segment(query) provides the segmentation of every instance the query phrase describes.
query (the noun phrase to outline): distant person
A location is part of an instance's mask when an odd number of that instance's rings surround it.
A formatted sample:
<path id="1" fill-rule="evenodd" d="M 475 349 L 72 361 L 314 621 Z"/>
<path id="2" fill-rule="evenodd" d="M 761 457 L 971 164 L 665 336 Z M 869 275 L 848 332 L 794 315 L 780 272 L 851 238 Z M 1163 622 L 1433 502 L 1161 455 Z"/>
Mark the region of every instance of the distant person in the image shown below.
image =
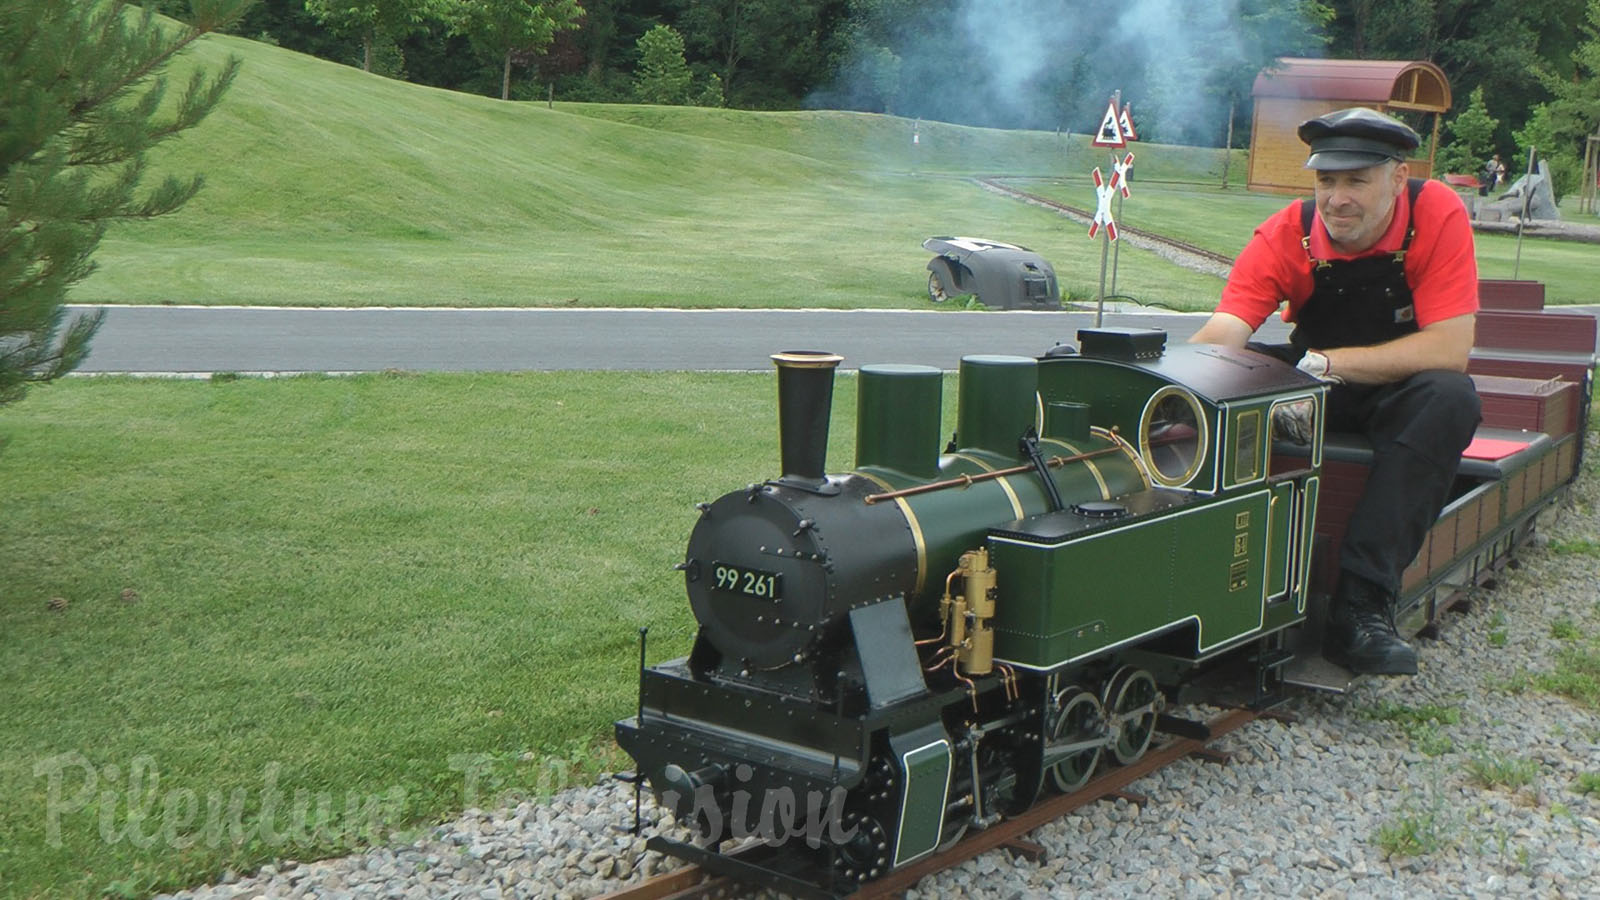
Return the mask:
<path id="1" fill-rule="evenodd" d="M 1399 637 L 1393 616 L 1403 570 L 1411 563 L 1448 498 L 1461 455 L 1480 421 L 1481 404 L 1466 370 L 1478 306 L 1477 277 L 1471 224 L 1461 200 L 1444 182 L 1409 178 L 1407 159 L 1420 137 L 1402 122 L 1364 107 L 1336 111 L 1302 123 L 1297 134 L 1311 149 L 1304 167 L 1315 170 L 1315 202 L 1297 200 L 1262 223 L 1235 263 L 1215 313 L 1190 340 L 1242 348 L 1270 314 L 1286 303 L 1282 318 L 1296 324 L 1288 345 L 1249 344 L 1249 348 L 1277 357 L 1330 384 L 1326 412 L 1327 430 L 1359 432 L 1369 437 L 1374 455 L 1366 484 L 1352 514 L 1340 550 L 1338 579 L 1328 610 L 1323 655 L 1357 673 L 1415 674 L 1417 653 Z"/>
<path id="2" fill-rule="evenodd" d="M 1497 152 L 1484 166 L 1484 181 L 1488 189 L 1496 189 L 1505 182 L 1506 168 Z"/>

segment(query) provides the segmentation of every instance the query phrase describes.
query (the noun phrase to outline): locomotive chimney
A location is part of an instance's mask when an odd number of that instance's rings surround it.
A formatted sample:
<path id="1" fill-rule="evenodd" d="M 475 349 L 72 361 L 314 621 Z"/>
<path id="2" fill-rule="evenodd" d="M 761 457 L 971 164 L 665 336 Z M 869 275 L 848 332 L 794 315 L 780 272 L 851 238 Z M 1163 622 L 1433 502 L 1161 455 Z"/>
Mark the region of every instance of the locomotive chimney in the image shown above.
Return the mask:
<path id="1" fill-rule="evenodd" d="M 779 422 L 782 475 L 779 482 L 788 486 L 819 493 L 832 493 L 825 476 L 826 455 L 835 369 L 843 359 L 840 355 L 822 351 L 784 351 L 771 356 L 778 370 Z"/>

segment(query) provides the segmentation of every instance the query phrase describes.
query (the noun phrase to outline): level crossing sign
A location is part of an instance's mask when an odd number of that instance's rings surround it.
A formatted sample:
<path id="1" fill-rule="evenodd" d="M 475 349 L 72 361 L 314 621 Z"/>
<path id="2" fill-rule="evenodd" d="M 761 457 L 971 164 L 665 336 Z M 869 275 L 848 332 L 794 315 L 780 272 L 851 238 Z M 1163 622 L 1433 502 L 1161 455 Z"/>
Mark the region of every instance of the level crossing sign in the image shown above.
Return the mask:
<path id="1" fill-rule="evenodd" d="M 1089 228 L 1088 237 L 1095 238 L 1103 227 L 1109 240 L 1114 241 L 1118 238 L 1117 228 L 1111 209 L 1112 197 L 1119 191 L 1121 176 L 1120 170 L 1114 170 L 1109 183 L 1103 178 L 1100 168 L 1096 167 L 1092 172 L 1097 194 L 1097 209 Z"/>
<path id="2" fill-rule="evenodd" d="M 1131 197 L 1130 187 L 1129 189 L 1130 172 L 1134 159 L 1134 154 L 1129 151 L 1122 160 L 1113 162 L 1114 172 L 1113 183 L 1124 198 Z"/>
<path id="3" fill-rule="evenodd" d="M 1121 123 L 1117 102 L 1114 97 L 1108 104 L 1107 110 L 1095 137 L 1091 142 L 1092 146 L 1112 148 L 1121 148 L 1126 146 L 1126 140 Z"/>
<path id="4" fill-rule="evenodd" d="M 1122 132 L 1124 139 L 1130 142 L 1139 140 L 1131 115 L 1131 104 L 1124 104 L 1121 109 L 1118 118 L 1118 123 Z"/>

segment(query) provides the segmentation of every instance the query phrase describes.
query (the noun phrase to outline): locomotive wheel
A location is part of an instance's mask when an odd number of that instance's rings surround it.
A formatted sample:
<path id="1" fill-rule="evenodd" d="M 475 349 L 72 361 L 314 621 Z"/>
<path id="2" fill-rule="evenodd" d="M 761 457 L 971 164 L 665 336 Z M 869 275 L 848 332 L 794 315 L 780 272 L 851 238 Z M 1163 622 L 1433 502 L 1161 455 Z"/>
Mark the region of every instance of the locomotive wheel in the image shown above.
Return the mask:
<path id="1" fill-rule="evenodd" d="M 851 810 L 844 813 L 841 826 L 851 837 L 834 849 L 834 873 L 836 880 L 848 885 L 859 884 L 887 873 L 890 867 L 890 861 L 887 831 L 875 817 L 867 813 Z"/>
<path id="2" fill-rule="evenodd" d="M 1153 737 L 1156 714 L 1155 708 L 1147 708 L 1143 712 L 1129 716 L 1132 711 L 1151 706 L 1159 694 L 1154 677 L 1146 671 L 1125 666 L 1116 673 L 1107 685 L 1105 707 L 1110 718 L 1121 724 L 1120 734 L 1111 747 L 1113 756 L 1120 764 L 1127 765 L 1139 759 L 1148 748 Z"/>
<path id="3" fill-rule="evenodd" d="M 1059 713 L 1051 730 L 1050 737 L 1052 741 L 1071 736 L 1086 736 L 1103 715 L 1103 708 L 1098 698 L 1089 692 L 1075 686 L 1063 689 L 1058 695 Z M 1093 774 L 1101 756 L 1103 747 L 1097 746 L 1078 753 L 1051 767 L 1048 771 L 1052 785 L 1062 793 L 1069 793 L 1083 786 Z"/>
<path id="4" fill-rule="evenodd" d="M 982 769 L 996 773 L 985 785 L 984 807 L 987 812 L 1008 816 L 1014 816 L 1031 807 L 1036 801 L 1044 785 L 1044 774 L 1038 756 L 1037 741 L 1030 748 L 997 746 L 981 753 Z"/>

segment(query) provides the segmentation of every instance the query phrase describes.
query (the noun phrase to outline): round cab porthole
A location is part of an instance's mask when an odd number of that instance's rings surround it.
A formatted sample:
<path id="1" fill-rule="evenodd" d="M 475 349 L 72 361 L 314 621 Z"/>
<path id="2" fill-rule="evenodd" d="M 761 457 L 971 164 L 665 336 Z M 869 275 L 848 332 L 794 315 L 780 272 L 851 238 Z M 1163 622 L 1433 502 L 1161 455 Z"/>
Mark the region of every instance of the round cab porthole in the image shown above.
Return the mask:
<path id="1" fill-rule="evenodd" d="M 1155 481 L 1164 486 L 1173 487 L 1185 485 L 1195 477 L 1204 462 L 1207 432 L 1203 410 L 1197 398 L 1188 390 L 1174 385 L 1157 390 L 1145 407 L 1139 432 L 1140 450 Z"/>

